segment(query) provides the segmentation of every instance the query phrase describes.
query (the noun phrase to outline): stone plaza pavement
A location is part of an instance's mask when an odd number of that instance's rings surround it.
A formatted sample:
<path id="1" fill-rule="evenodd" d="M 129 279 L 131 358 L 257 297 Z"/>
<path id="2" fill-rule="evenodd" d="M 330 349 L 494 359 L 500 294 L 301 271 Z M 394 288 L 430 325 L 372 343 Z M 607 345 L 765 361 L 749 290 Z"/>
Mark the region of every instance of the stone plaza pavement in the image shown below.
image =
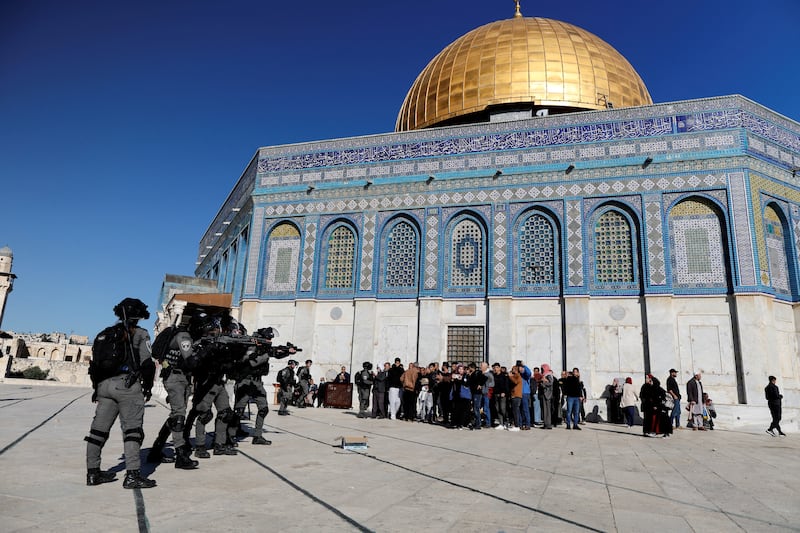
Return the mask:
<path id="1" fill-rule="evenodd" d="M 120 471 L 118 481 L 93 488 L 85 485 L 84 440 L 93 415 L 90 389 L 7 383 L 0 385 L 0 531 L 210 531 L 451 531 L 455 532 L 536 531 L 800 531 L 800 435 L 774 439 L 764 433 L 679 431 L 670 439 L 643 438 L 640 429 L 589 423 L 580 432 L 561 429 L 520 432 L 451 430 L 420 423 L 356 418 L 351 411 L 328 409 L 294 409 L 291 416 L 279 417 L 274 411 L 266 418 L 271 446 L 254 446 L 247 439 L 239 444 L 239 456 L 211 456 L 195 471 L 179 471 L 171 465 L 145 465 L 144 471 L 159 483 L 154 489 L 128 490 L 122 489 L 121 434 L 117 423 L 104 450 L 103 468 Z M 145 410 L 145 454 L 168 412 L 162 399 L 152 399 Z M 358 453 L 333 446 L 340 436 L 367 436 L 369 448 Z"/>

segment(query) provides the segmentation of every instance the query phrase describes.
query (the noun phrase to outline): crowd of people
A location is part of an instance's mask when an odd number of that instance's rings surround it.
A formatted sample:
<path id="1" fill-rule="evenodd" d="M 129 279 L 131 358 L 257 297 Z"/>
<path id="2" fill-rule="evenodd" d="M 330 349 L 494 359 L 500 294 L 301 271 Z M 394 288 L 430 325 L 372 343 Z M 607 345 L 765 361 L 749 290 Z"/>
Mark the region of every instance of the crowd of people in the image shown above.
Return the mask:
<path id="1" fill-rule="evenodd" d="M 511 431 L 525 431 L 535 427 L 550 429 L 563 423 L 567 429 L 580 430 L 586 419 L 585 407 L 586 391 L 578 368 L 563 372 L 557 378 L 547 363 L 532 369 L 520 360 L 509 367 L 500 364 L 447 362 L 419 365 L 413 362 L 404 365 L 399 357 L 393 363 L 387 362 L 377 372 L 373 372 L 371 363 L 364 363 L 363 368 L 356 376 L 360 417 L 399 419 L 441 425 L 448 428 L 476 430 L 492 428 Z"/>
<path id="2" fill-rule="evenodd" d="M 137 324 L 150 316 L 144 303 L 128 297 L 113 308 L 120 321 L 97 335 L 89 370 L 97 409 L 86 441 L 87 485 L 98 485 L 116 480 L 114 473 L 101 470 L 101 452 L 117 417 L 123 430 L 126 473 L 123 486 L 130 489 L 153 488 L 157 483 L 141 474 L 139 454 L 144 437 L 143 425 L 144 405 L 150 396 L 158 365 L 171 410 L 148 454 L 148 462 L 173 462 L 176 468 L 193 471 L 200 463 L 190 457 L 210 458 L 205 427 L 214 419 L 213 455 L 236 455 L 239 440 L 250 436 L 254 445 L 272 444 L 262 436 L 269 408 L 262 378 L 268 374 L 270 359 L 283 359 L 302 350 L 288 342 L 284 347 L 272 345 L 272 328 L 261 328 L 252 336 L 226 313 L 211 317 L 199 312 L 186 326 L 173 326 L 160 333 L 151 350 L 148 332 Z M 359 401 L 358 417 L 424 422 L 455 429 L 525 431 L 534 427 L 549 430 L 564 423 L 567 430 L 579 430 L 588 418 L 600 421 L 597 409 L 587 417 L 585 410 L 586 392 L 578 367 L 555 376 L 548 363 L 531 369 L 520 359 L 508 367 L 497 363 L 431 363 L 427 366 L 396 359 L 374 372 L 371 363 L 365 361 L 354 379 Z M 648 373 L 638 392 L 630 376 L 606 387 L 608 422 L 635 426 L 638 407 L 645 437 L 670 436 L 674 427 L 681 427 L 681 394 L 675 368 L 670 370 L 665 389 L 654 375 Z M 327 386 L 323 378 L 318 386 L 311 375 L 312 359 L 301 365 L 291 358 L 277 376 L 280 392 L 279 416 L 289 414 L 289 405 L 304 407 L 324 404 Z M 688 427 L 698 431 L 713 430 L 716 412 L 712 401 L 704 391 L 699 371 L 685 385 Z M 764 392 L 773 418 L 767 434 L 785 436 L 780 427 L 782 398 L 773 375 Z M 252 432 L 245 430 L 241 423 L 251 402 L 258 408 Z M 343 365 L 333 383 L 350 383 L 350 375 Z M 176 455 L 168 456 L 162 450 L 171 435 Z M 226 389 L 228 380 L 235 380 L 233 406 Z M 193 447 L 189 436 L 193 426 L 196 432 Z"/>

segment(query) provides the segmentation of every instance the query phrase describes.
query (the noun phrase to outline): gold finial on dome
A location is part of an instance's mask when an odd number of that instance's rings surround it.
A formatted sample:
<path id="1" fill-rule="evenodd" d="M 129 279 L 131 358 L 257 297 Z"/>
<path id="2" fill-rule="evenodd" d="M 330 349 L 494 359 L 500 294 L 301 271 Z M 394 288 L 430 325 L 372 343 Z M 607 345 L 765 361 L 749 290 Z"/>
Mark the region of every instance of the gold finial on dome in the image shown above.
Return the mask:
<path id="1" fill-rule="evenodd" d="M 524 16 L 521 14 L 520 7 L 520 0 L 515 0 L 516 7 L 514 16 L 515 18 Z"/>

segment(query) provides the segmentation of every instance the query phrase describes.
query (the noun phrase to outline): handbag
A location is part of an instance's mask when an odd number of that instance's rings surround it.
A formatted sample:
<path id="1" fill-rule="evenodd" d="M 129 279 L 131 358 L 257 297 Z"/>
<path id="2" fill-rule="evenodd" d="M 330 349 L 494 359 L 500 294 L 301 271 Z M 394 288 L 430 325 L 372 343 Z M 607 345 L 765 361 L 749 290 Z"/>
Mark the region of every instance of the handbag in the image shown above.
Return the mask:
<path id="1" fill-rule="evenodd" d="M 674 399 L 670 397 L 666 397 L 663 401 L 663 405 L 665 409 L 670 410 L 674 409 Z"/>

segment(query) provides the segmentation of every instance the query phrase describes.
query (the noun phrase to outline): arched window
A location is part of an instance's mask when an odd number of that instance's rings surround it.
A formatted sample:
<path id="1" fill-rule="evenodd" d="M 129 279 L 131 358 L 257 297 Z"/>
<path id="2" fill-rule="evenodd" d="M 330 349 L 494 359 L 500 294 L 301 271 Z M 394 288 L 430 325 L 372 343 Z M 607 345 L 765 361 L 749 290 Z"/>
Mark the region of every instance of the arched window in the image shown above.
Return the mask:
<path id="1" fill-rule="evenodd" d="M 269 234 L 266 263 L 265 292 L 269 293 L 292 292 L 296 291 L 300 246 L 300 233 L 292 223 L 279 223 Z"/>
<path id="2" fill-rule="evenodd" d="M 385 262 L 384 289 L 412 289 L 417 287 L 417 277 L 418 273 L 417 264 L 419 241 L 416 229 L 408 221 L 400 220 L 387 233 L 385 244 L 386 249 Z"/>
<path id="3" fill-rule="evenodd" d="M 353 230 L 344 225 L 340 225 L 329 233 L 327 244 L 327 255 L 324 287 L 329 289 L 353 288 L 355 277 L 355 264 L 356 238 Z"/>
<path id="4" fill-rule="evenodd" d="M 450 254 L 451 260 L 451 272 L 450 285 L 456 287 L 484 287 L 484 238 L 481 226 L 473 220 L 465 219 L 456 224 L 453 228 L 451 236 Z"/>
<path id="5" fill-rule="evenodd" d="M 669 219 L 671 255 L 674 288 L 727 288 L 726 264 L 720 220 L 716 210 L 710 202 L 699 197 L 680 201 L 670 211 Z"/>
<path id="6" fill-rule="evenodd" d="M 620 283 L 634 283 L 635 275 L 631 226 L 627 218 L 621 212 L 610 210 L 602 214 L 597 220 L 594 228 L 595 250 L 595 284 Z"/>
<path id="7" fill-rule="evenodd" d="M 539 286 L 556 284 L 558 280 L 557 273 L 558 258 L 554 226 L 548 218 L 538 213 L 534 213 L 525 220 L 519 227 L 518 247 L 518 277 L 517 286 Z"/>
<path id="8" fill-rule="evenodd" d="M 776 292 L 784 294 L 791 294 L 791 287 L 787 257 L 786 238 L 786 234 L 785 227 L 781 218 L 773 205 L 768 205 L 764 210 L 764 230 L 769 270 L 770 285 Z"/>

